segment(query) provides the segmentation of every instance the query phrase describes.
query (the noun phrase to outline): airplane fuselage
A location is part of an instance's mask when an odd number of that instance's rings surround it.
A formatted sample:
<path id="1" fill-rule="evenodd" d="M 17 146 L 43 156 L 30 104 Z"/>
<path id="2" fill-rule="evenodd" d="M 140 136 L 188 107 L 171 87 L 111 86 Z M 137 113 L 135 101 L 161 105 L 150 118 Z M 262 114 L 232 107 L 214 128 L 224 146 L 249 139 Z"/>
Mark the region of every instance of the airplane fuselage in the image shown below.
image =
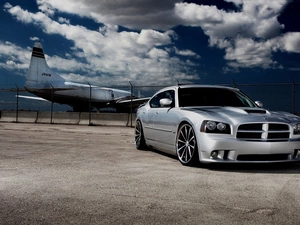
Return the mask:
<path id="1" fill-rule="evenodd" d="M 123 100 L 135 98 L 130 92 L 118 89 L 100 87 L 92 85 L 69 82 L 50 68 L 47 63 L 45 57 L 41 44 L 39 42 L 34 45 L 25 87 L 27 91 L 39 97 L 47 100 L 53 102 L 70 105 L 74 111 L 87 111 L 93 108 L 97 108 L 97 109 L 109 107 L 119 107 L 114 104 Z"/>
<path id="2" fill-rule="evenodd" d="M 90 103 L 92 108 L 102 108 L 109 107 L 108 103 L 113 102 L 119 99 L 130 99 L 131 93 L 129 92 L 117 89 L 108 88 L 93 86 L 83 84 L 68 82 L 63 85 L 57 86 L 54 88 L 48 86 L 43 88 L 39 87 L 35 87 L 34 85 L 26 86 L 27 91 L 49 101 L 54 102 L 61 104 L 67 104 L 73 107 L 74 111 L 89 111 L 89 105 Z"/>

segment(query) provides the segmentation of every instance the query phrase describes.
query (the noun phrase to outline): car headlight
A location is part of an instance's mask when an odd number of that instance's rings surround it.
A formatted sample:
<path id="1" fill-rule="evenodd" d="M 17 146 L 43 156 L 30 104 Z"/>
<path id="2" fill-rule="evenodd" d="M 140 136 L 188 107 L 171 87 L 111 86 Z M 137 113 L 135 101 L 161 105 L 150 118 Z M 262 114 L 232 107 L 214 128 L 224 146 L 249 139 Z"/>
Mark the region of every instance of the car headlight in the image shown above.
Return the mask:
<path id="1" fill-rule="evenodd" d="M 231 125 L 221 122 L 214 121 L 208 120 L 204 120 L 201 126 L 201 132 L 210 133 L 214 133 L 229 134 L 231 133 L 230 126 Z M 300 125 L 299 127 L 299 133 L 300 131 Z"/>
<path id="2" fill-rule="evenodd" d="M 296 124 L 295 123 L 293 127 L 294 131 L 294 134 L 300 134 L 300 123 Z"/>

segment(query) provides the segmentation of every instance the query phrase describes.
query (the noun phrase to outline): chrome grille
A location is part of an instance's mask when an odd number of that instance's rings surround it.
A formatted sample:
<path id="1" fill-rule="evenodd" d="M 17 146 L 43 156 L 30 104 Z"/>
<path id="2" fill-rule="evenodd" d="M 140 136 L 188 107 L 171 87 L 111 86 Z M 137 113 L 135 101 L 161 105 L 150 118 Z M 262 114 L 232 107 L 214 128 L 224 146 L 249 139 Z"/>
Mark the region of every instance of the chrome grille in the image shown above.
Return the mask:
<path id="1" fill-rule="evenodd" d="M 289 125 L 285 124 L 269 123 L 255 123 L 251 124 L 244 124 L 239 126 L 237 132 L 236 138 L 247 141 L 267 141 L 271 142 L 288 141 L 290 136 L 290 132 Z"/>

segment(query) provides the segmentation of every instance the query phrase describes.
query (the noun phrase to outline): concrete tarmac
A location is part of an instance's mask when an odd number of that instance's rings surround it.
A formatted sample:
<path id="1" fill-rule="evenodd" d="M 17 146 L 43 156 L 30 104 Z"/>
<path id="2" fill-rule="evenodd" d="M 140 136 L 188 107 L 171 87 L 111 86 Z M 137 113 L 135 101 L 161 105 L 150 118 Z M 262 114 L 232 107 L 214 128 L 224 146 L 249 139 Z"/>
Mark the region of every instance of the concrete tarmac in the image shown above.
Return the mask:
<path id="1" fill-rule="evenodd" d="M 153 151 L 136 151 L 133 141 L 134 128 L 122 127 L 35 124 L 15 123 L 0 123 L 0 224 L 294 224 L 300 224 L 300 164 L 250 165 L 213 165 L 201 167 L 183 167 L 176 158 Z"/>

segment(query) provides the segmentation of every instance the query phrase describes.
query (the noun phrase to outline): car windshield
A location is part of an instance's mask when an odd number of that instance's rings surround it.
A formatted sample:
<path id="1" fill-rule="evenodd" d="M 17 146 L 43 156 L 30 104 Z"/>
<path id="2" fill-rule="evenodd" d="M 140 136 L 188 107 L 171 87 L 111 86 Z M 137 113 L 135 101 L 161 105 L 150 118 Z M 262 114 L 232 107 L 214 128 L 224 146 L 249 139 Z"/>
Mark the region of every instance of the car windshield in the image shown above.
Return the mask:
<path id="1" fill-rule="evenodd" d="M 241 92 L 224 88 L 219 88 L 209 87 L 205 88 L 201 87 L 202 88 L 180 88 L 178 93 L 179 97 L 179 107 L 200 106 L 223 106 L 244 107 L 257 107 L 255 103 L 251 99 Z"/>

